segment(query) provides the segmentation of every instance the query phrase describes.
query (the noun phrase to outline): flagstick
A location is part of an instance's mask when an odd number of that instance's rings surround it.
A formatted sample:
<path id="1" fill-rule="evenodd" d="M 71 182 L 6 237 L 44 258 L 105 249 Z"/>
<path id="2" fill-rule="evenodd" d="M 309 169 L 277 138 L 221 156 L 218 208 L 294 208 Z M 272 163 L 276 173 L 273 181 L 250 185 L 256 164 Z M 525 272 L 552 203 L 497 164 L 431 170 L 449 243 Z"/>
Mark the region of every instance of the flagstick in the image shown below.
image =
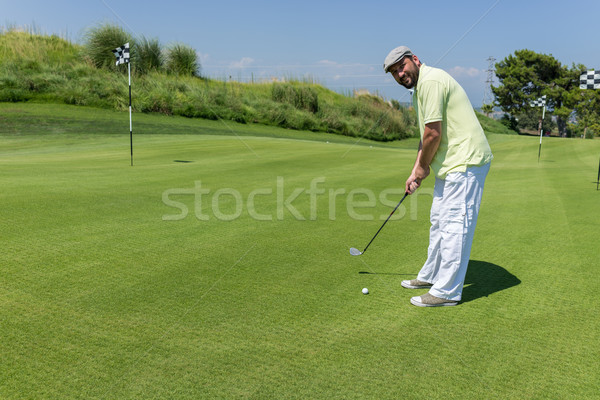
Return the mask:
<path id="1" fill-rule="evenodd" d="M 132 130 L 132 111 L 131 90 L 131 80 L 130 61 L 128 64 L 129 87 L 129 111 L 130 133 L 130 140 L 131 166 L 133 166 L 133 151 Z"/>
<path id="2" fill-rule="evenodd" d="M 599 190 L 600 180 L 600 162 L 599 160 L 598 176 L 596 184 L 597 182 L 597 190 Z"/>
<path id="3" fill-rule="evenodd" d="M 600 72 L 593 70 L 587 70 L 580 75 L 580 84 L 579 88 L 583 90 L 589 89 L 592 90 L 596 89 L 600 89 Z M 600 160 L 599 165 L 597 182 L 597 190 L 599 190 L 600 182 Z"/>
<path id="4" fill-rule="evenodd" d="M 545 104 L 543 107 L 543 111 L 542 118 L 540 121 L 540 139 L 538 155 L 538 164 L 540 160 L 542 142 L 543 126 L 543 120 L 545 116 Z"/>

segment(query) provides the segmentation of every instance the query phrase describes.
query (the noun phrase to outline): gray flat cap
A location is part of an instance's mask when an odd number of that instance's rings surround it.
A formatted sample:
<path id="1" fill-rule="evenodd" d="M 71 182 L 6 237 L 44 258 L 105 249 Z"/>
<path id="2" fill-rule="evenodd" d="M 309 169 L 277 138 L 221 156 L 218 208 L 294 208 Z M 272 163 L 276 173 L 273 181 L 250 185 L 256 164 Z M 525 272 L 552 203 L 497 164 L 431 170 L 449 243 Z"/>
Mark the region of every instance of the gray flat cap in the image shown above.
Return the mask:
<path id="1" fill-rule="evenodd" d="M 408 56 L 412 56 L 413 54 L 409 48 L 405 46 L 399 46 L 390 52 L 385 59 L 384 64 L 384 71 L 387 73 L 390 67 L 394 64 L 400 61 L 403 57 Z"/>

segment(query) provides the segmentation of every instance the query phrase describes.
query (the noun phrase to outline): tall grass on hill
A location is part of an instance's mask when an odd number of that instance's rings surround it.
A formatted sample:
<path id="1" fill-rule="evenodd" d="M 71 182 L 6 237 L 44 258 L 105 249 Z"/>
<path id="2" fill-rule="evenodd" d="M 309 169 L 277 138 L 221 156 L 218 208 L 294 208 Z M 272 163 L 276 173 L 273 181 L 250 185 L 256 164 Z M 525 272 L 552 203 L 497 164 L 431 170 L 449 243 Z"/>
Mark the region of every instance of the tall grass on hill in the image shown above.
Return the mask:
<path id="1" fill-rule="evenodd" d="M 10 60 L 14 63 L 21 62 L 21 65 L 30 65 L 35 64 L 39 65 L 46 64 L 53 66 L 61 66 L 75 61 L 79 56 L 77 48 L 69 42 L 55 35 L 48 36 L 44 35 L 39 35 L 14 28 L 11 28 L 0 32 L 0 62 L 3 60 Z"/>
<path id="2" fill-rule="evenodd" d="M 200 64 L 198 60 L 198 56 L 195 50 L 189 46 L 179 43 L 169 46 L 166 65 L 167 71 L 173 74 L 180 75 L 195 76 L 199 76 Z"/>
<path id="3" fill-rule="evenodd" d="M 246 83 L 205 79 L 185 73 L 167 73 L 157 68 L 150 68 L 144 73 L 137 68 L 132 68 L 133 90 L 133 110 L 140 112 L 152 112 L 196 118 L 232 120 L 243 123 L 256 123 L 293 129 L 326 132 L 385 141 L 402 139 L 416 135 L 414 112 L 404 108 L 396 109 L 377 96 L 362 96 L 355 98 L 333 92 L 320 85 L 302 81 Z M 53 102 L 121 110 L 126 110 L 128 103 L 127 79 L 120 73 L 115 73 L 113 49 L 132 39 L 120 30 L 105 29 L 101 26 L 90 31 L 98 33 L 97 38 L 84 46 L 75 45 L 56 37 L 33 35 L 22 32 L 7 32 L 0 35 L 0 100 L 14 102 L 24 101 Z M 173 71 L 196 71 L 199 66 L 193 63 L 197 56 L 193 49 L 181 45 L 177 51 L 181 57 L 179 67 L 171 67 Z M 160 47 L 159 41 L 147 41 L 144 52 L 155 53 Z M 141 62 L 139 51 L 132 60 L 133 67 Z M 110 65 L 109 69 L 97 66 Z"/>
<path id="4" fill-rule="evenodd" d="M 318 95 L 314 88 L 307 86 L 297 86 L 287 83 L 274 83 L 272 86 L 272 99 L 275 101 L 292 105 L 296 108 L 305 110 L 314 113 L 319 111 Z"/>
<path id="5" fill-rule="evenodd" d="M 103 24 L 89 29 L 85 35 L 85 45 L 83 48 L 83 55 L 89 59 L 94 66 L 111 70 L 116 70 L 114 54 L 112 52 L 114 49 L 127 43 L 130 43 L 130 53 L 132 58 L 135 58 L 135 42 L 132 36 L 120 27 L 110 24 Z"/>
<path id="6" fill-rule="evenodd" d="M 148 73 L 151 71 L 159 71 L 164 67 L 165 59 L 161 45 L 158 39 L 149 39 L 143 36 L 137 46 L 137 58 L 136 69 L 143 74 Z"/>

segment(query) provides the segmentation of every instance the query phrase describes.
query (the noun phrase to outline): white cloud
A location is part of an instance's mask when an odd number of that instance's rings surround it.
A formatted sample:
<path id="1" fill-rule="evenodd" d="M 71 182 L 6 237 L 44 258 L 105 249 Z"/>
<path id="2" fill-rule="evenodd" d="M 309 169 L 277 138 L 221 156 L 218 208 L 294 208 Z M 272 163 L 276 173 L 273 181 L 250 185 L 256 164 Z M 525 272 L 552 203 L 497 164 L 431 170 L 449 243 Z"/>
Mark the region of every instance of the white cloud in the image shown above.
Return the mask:
<path id="1" fill-rule="evenodd" d="M 232 68 L 244 68 L 249 66 L 256 61 L 252 58 L 248 57 L 243 57 L 241 60 L 237 61 L 231 63 L 229 67 Z"/>
<path id="2" fill-rule="evenodd" d="M 468 68 L 460 66 L 455 66 L 448 71 L 450 75 L 451 75 L 455 78 L 462 78 L 466 77 L 473 78 L 477 77 L 483 74 L 485 72 L 483 71 L 473 67 Z"/>
<path id="3" fill-rule="evenodd" d="M 319 63 L 317 64 L 325 66 L 335 67 L 339 65 L 337 62 L 328 60 L 321 60 L 317 62 Z"/>
<path id="4" fill-rule="evenodd" d="M 206 62 L 210 60 L 210 55 L 208 54 L 204 54 L 200 52 L 196 51 L 199 60 L 201 64 L 205 64 Z"/>

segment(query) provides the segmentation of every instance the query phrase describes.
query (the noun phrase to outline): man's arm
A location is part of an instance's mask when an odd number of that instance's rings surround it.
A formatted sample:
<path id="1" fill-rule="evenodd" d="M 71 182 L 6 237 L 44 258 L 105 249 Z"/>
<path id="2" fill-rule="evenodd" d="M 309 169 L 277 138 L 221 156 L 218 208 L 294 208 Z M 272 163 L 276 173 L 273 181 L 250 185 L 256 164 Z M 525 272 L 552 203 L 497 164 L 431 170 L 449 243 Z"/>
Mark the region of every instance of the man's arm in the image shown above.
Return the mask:
<path id="1" fill-rule="evenodd" d="M 406 183 L 405 188 L 407 193 L 412 194 L 420 185 L 422 180 L 428 176 L 430 172 L 430 165 L 437 151 L 441 139 L 442 125 L 442 121 L 437 121 L 425 125 L 422 142 L 420 142 L 417 157 L 411 174 Z"/>

